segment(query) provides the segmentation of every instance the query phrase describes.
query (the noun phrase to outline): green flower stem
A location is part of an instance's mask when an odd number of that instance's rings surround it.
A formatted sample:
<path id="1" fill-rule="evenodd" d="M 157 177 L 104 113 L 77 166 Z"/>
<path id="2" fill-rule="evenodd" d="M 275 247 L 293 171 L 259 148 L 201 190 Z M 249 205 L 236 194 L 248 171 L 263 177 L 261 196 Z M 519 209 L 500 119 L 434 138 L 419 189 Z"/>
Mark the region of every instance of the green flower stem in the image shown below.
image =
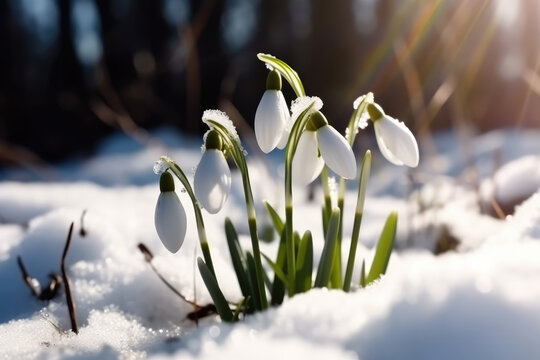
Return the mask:
<path id="1" fill-rule="evenodd" d="M 341 283 L 341 247 L 343 235 L 343 224 L 344 204 L 347 180 L 341 177 L 339 181 L 337 203 L 341 216 L 339 220 L 337 243 L 338 248 L 335 254 L 335 266 L 333 270 L 332 283 L 333 287 L 340 287 L 344 284 Z M 357 108 L 353 111 L 347 127 L 346 138 L 352 149 L 358 130 L 358 126 L 363 114 L 366 110 L 368 104 L 374 102 L 373 94 L 370 92 L 360 98 L 360 101 Z M 325 213 L 330 213 L 331 207 L 327 209 L 325 204 Z M 324 186 L 324 175 L 328 175 L 323 173 L 322 177 Z"/>
<path id="2" fill-rule="evenodd" d="M 214 277 L 216 277 L 211 256 L 206 234 L 203 218 L 199 205 L 193 190 L 186 176 L 182 170 L 176 162 L 166 157 L 161 157 L 161 160 L 167 163 L 172 172 L 174 173 L 183 185 L 191 200 L 193 205 L 197 225 L 197 229 L 201 248 L 203 254 L 204 260 L 207 266 Z"/>
<path id="3" fill-rule="evenodd" d="M 256 215 L 248 168 L 245 158 L 243 150 L 238 140 L 234 139 L 224 126 L 217 122 L 212 120 L 208 120 L 212 125 L 220 134 L 231 154 L 242 176 L 243 186 L 245 198 L 249 229 L 250 233 L 257 280 L 256 286 L 258 290 L 259 302 L 263 310 L 268 307 L 264 279 L 264 275 L 261 258 L 257 228 Z"/>
<path id="4" fill-rule="evenodd" d="M 325 165 L 321 173 L 321 180 L 323 188 L 324 199 L 323 212 L 323 229 L 325 235 L 326 233 L 329 221 L 332 211 L 331 196 L 329 186 L 329 178 L 327 166 Z"/>
<path id="5" fill-rule="evenodd" d="M 295 291 L 296 259 L 295 254 L 295 249 L 293 233 L 293 206 L 292 183 L 292 166 L 293 160 L 301 134 L 305 127 L 309 119 L 309 116 L 313 110 L 315 103 L 314 100 L 305 111 L 303 111 L 293 125 L 289 137 L 285 153 L 285 199 L 286 221 L 285 225 L 287 257 L 287 273 L 289 277 L 289 284 L 288 291 L 290 297 L 294 295 Z"/>
<path id="6" fill-rule="evenodd" d="M 367 182 L 369 177 L 371 165 L 371 154 L 370 150 L 367 150 L 364 156 L 362 163 L 358 192 L 353 229 L 350 246 L 344 282 L 343 285 L 343 290 L 347 292 L 349 291 L 353 272 L 358 241 L 360 228 L 362 219 L 365 200 L 365 196 L 367 187 Z"/>

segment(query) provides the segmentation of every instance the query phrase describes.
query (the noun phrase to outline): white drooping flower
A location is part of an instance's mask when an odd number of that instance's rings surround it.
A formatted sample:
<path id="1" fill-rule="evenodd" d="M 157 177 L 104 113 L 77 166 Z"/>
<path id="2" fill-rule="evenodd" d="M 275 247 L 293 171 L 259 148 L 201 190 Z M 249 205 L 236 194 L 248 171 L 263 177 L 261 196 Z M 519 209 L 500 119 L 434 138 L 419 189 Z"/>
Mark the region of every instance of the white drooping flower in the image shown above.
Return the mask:
<path id="1" fill-rule="evenodd" d="M 380 151 L 387 160 L 396 165 L 405 165 L 411 167 L 417 167 L 419 162 L 419 154 L 418 145 L 414 136 L 404 123 L 385 114 L 381 107 L 376 104 L 368 104 L 367 109 L 371 119 L 373 121 L 376 138 Z"/>
<path id="2" fill-rule="evenodd" d="M 254 125 L 256 138 L 259 146 L 263 152 L 268 153 L 275 148 L 283 137 L 283 133 L 290 116 L 287 104 L 281 90 L 281 77 L 277 71 L 273 70 L 269 74 L 267 78 L 266 90 L 257 108 L 255 116 Z"/>
<path id="3" fill-rule="evenodd" d="M 317 177 L 321 172 L 324 166 L 324 162 L 318 151 L 317 137 L 315 131 L 305 130 L 301 135 L 293 158 L 292 167 L 292 178 L 295 183 L 303 186 L 307 185 L 317 178 Z"/>
<path id="4" fill-rule="evenodd" d="M 287 145 L 290 133 L 295 123 L 301 114 L 307 109 L 311 106 L 311 111 L 315 112 L 323 107 L 323 102 L 319 97 L 313 96 L 301 96 L 292 101 L 291 106 L 291 115 L 289 120 L 283 132 L 282 137 L 277 146 L 280 149 L 284 149 Z"/>
<path id="5" fill-rule="evenodd" d="M 351 179 L 356 177 L 357 168 L 355 156 L 349 144 L 346 140 L 336 129 L 331 126 L 321 112 L 317 111 L 311 115 L 310 121 L 312 126 L 316 131 L 318 146 L 322 157 L 326 165 L 333 171 L 345 179 Z"/>
<path id="6" fill-rule="evenodd" d="M 174 190 L 174 181 L 170 172 L 163 172 L 160 178 L 160 193 L 155 210 L 155 227 L 159 237 L 163 244 L 170 252 L 175 253 L 179 250 L 185 238 L 187 221 L 185 211 L 177 195 Z"/>
<path id="7" fill-rule="evenodd" d="M 202 207 L 212 214 L 219 212 L 227 199 L 231 185 L 231 175 L 230 170 L 224 155 L 221 149 L 222 143 L 220 136 L 215 130 L 211 130 L 206 137 L 206 148 L 197 167 L 194 178 L 194 190 L 198 201 Z"/>

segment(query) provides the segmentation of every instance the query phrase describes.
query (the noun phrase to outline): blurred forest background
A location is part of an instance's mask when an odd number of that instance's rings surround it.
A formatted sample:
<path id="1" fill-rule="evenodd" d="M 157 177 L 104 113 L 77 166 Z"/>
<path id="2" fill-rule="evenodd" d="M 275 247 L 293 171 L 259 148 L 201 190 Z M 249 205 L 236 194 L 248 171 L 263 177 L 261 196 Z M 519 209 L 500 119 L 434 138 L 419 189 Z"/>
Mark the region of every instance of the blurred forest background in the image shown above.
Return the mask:
<path id="1" fill-rule="evenodd" d="M 188 134 L 202 131 L 200 117 L 204 109 L 221 108 L 244 130 L 251 124 L 265 84 L 266 68 L 256 57 L 257 52 L 270 53 L 288 62 L 301 76 L 308 95 L 318 95 L 325 103 L 325 113 L 338 129 L 343 129 L 352 111 L 352 103 L 357 96 L 372 90 L 388 113 L 403 120 L 420 136 L 441 129 L 464 127 L 480 132 L 503 126 L 538 127 L 540 110 L 540 0 L 119 0 L 0 0 L 0 163 L 53 161 L 72 156 L 89 154 L 100 138 L 118 129 L 144 143 L 152 143 L 148 130 L 163 125 L 175 126 Z M 288 102 L 294 94 L 284 85 Z"/>

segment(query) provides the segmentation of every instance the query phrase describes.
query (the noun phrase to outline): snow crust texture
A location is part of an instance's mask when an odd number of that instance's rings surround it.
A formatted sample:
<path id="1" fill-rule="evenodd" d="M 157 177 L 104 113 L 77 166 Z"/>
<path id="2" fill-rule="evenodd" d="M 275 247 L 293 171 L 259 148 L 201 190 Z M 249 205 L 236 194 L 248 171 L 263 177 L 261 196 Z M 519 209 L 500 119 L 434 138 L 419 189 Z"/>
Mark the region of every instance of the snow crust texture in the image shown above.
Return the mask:
<path id="1" fill-rule="evenodd" d="M 177 254 L 171 255 L 162 245 L 153 226 L 153 213 L 159 190 L 151 165 L 159 156 L 149 160 L 154 150 L 107 154 L 71 169 L 81 178 L 90 173 L 104 181 L 54 182 L 0 182 L 0 359 L 256 359 L 297 358 L 323 359 L 537 359 L 540 355 L 540 280 L 540 191 L 519 205 L 513 215 L 501 220 L 482 214 L 478 206 L 478 193 L 449 177 L 442 177 L 416 188 L 408 200 L 391 192 L 392 184 L 382 181 L 390 170 L 395 178 L 401 177 L 400 168 L 376 169 L 369 185 L 353 283 L 359 283 L 358 270 L 363 259 L 369 267 L 374 252 L 373 248 L 388 213 L 394 209 L 399 211 L 397 250 L 393 253 L 387 275 L 371 287 L 346 294 L 341 291 L 321 289 L 287 299 L 281 307 L 251 316 L 236 325 L 223 324 L 214 316 L 202 320 L 198 327 L 186 316 L 194 309 L 174 295 L 154 274 L 136 246 L 143 242 L 155 255 L 153 264 L 167 280 L 189 299 L 205 305 L 211 301 L 194 265 L 199 248 L 194 216 L 187 194 L 177 191 L 185 208 L 188 225 L 185 242 Z M 220 215 L 204 217 L 219 282 L 228 300 L 237 301 L 241 295 L 230 261 L 223 230 L 224 214 L 231 217 L 240 234 L 240 241 L 246 249 L 250 243 L 239 175 L 233 172 L 231 196 Z M 60 257 L 71 221 L 75 225 L 73 240 L 67 263 L 80 326 L 79 335 L 68 332 L 70 325 L 63 288 L 49 303 L 34 299 L 22 280 L 17 264 L 17 255 L 22 258 L 30 274 L 44 286 L 48 284 L 48 273 L 60 273 Z M 301 232 L 309 228 L 313 231 L 315 258 L 319 257 L 323 247 L 322 230 L 314 220 L 320 217 L 320 193 L 313 202 L 307 202 L 307 191 L 299 186 L 295 191 L 295 227 Z M 258 162 L 253 164 L 252 180 L 256 196 L 266 196 L 280 210 L 282 204 L 272 179 L 279 177 L 279 170 L 269 176 Z M 107 164 L 108 156 L 132 159 L 125 164 L 125 173 L 133 175 L 132 185 L 117 187 L 109 186 L 119 174 L 102 167 L 100 174 L 89 171 L 89 163 Z M 169 154 L 182 153 L 176 160 L 183 166 L 197 163 L 200 141 L 182 142 Z M 459 241 L 455 249 L 436 256 L 432 252 L 444 227 Z M 154 176 L 156 182 L 148 185 L 138 176 L 139 159 L 146 161 L 148 176 Z M 344 219 L 344 248 L 348 249 L 353 220 L 352 215 Z M 451 159 L 455 146 L 440 154 L 449 174 L 455 169 Z M 490 134 L 474 142 L 492 149 L 498 134 Z M 356 195 L 351 189 L 346 198 L 345 213 L 352 214 Z M 277 243 L 261 243 L 261 252 L 275 256 Z M 522 146 L 535 147 L 519 137 Z M 477 155 L 481 157 L 488 151 L 479 149 Z M 269 224 L 260 220 L 261 229 Z"/>

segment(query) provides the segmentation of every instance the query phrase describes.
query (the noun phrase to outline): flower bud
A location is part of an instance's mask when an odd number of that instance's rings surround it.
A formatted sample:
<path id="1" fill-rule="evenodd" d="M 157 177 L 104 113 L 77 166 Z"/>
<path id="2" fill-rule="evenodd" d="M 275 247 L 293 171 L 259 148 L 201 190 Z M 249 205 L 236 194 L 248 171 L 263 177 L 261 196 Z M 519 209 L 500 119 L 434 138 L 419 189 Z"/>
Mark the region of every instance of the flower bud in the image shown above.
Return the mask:
<path id="1" fill-rule="evenodd" d="M 174 181 L 170 172 L 163 172 L 160 178 L 160 193 L 155 210 L 155 227 L 159 237 L 164 245 L 170 252 L 175 253 L 179 250 L 185 238 L 187 221 L 185 211 L 177 195 L 174 190 Z"/>
<path id="2" fill-rule="evenodd" d="M 414 136 L 404 123 L 385 114 L 381 107 L 376 104 L 369 104 L 367 109 L 374 124 L 374 128 L 377 142 L 380 150 L 383 155 L 387 160 L 396 165 L 405 165 L 410 167 L 414 167 L 418 166 L 419 160 L 419 152 L 417 143 Z"/>
<path id="3" fill-rule="evenodd" d="M 194 189 L 197 199 L 202 207 L 212 214 L 219 212 L 227 199 L 231 185 L 231 173 L 224 155 L 222 151 L 214 148 L 207 148 L 202 157 L 195 173 L 194 182 Z"/>
<path id="4" fill-rule="evenodd" d="M 255 133 L 258 144 L 262 151 L 267 153 L 273 150 L 278 144 L 282 138 L 284 130 L 290 116 L 288 108 L 284 97 L 281 91 L 281 78 L 278 72 L 274 70 L 269 73 L 267 81 L 267 90 L 265 91 L 256 111 L 254 123 Z"/>

